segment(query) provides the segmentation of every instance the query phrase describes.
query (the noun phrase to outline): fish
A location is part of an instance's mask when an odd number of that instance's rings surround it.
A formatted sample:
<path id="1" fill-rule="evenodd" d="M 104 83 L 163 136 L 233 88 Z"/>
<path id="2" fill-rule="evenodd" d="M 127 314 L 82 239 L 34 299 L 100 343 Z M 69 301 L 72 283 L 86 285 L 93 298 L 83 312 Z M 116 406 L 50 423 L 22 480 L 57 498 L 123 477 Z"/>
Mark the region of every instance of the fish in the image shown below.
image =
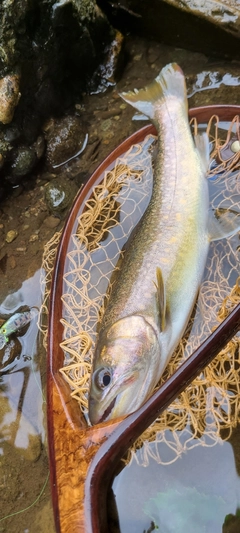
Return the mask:
<path id="1" fill-rule="evenodd" d="M 236 223 L 224 213 L 216 213 L 209 205 L 208 183 L 206 177 L 209 164 L 209 140 L 206 132 L 192 137 L 188 119 L 188 108 L 185 77 L 180 67 L 175 62 L 163 67 L 160 73 L 150 85 L 141 89 L 119 94 L 125 101 L 150 118 L 158 132 L 158 150 L 155 162 L 152 195 L 148 206 L 134 233 L 127 244 L 121 264 L 114 281 L 111 294 L 100 327 L 93 358 L 88 404 L 89 419 L 92 425 L 130 414 L 141 406 L 152 393 L 185 331 L 195 303 L 206 264 L 210 241 L 230 236 L 239 229 L 239 217 Z"/>
<path id="2" fill-rule="evenodd" d="M 24 327 L 36 316 L 37 312 L 37 308 L 32 307 L 29 311 L 20 312 L 13 315 L 1 326 L 0 331 L 0 350 L 7 344 L 9 340 L 9 336 L 14 333 L 15 333 Z"/>

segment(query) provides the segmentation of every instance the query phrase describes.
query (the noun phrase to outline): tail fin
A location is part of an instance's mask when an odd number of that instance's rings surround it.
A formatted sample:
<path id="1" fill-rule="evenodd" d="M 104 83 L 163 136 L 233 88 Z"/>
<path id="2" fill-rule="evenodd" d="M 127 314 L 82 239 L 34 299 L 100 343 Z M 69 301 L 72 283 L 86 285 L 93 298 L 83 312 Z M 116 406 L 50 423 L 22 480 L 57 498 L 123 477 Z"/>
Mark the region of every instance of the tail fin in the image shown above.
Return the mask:
<path id="1" fill-rule="evenodd" d="M 156 103 L 164 99 L 169 95 L 173 95 L 183 102 L 184 106 L 188 109 L 185 79 L 181 68 L 175 63 L 171 63 L 163 68 L 160 73 L 152 83 L 140 90 L 135 89 L 134 91 L 120 93 L 120 95 L 126 102 L 130 104 L 142 113 L 153 119 L 154 117 Z"/>

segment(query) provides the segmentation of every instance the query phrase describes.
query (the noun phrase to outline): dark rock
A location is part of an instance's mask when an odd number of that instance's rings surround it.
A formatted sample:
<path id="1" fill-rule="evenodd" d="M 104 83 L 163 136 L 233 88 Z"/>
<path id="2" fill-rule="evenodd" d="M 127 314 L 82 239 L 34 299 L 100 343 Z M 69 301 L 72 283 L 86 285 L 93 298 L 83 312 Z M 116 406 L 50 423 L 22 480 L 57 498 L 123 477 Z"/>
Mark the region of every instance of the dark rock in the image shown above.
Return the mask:
<path id="1" fill-rule="evenodd" d="M 118 78 L 119 78 L 124 65 L 124 56 L 123 52 L 124 38 L 122 34 L 118 31 L 115 36 L 112 42 L 106 46 L 105 51 L 105 58 L 103 63 L 99 65 L 90 82 L 89 88 L 91 93 L 95 93 L 102 92 L 108 88 L 115 85 Z"/>
<path id="2" fill-rule="evenodd" d="M 41 132 L 42 125 L 49 115 L 61 115 L 81 97 L 81 93 L 103 89 L 114 82 L 114 74 L 122 46 L 122 36 L 112 28 L 106 17 L 98 7 L 95 0 L 44 0 L 12 0 L 8 2 L 0 2 L 0 165 L 4 175 L 9 177 L 8 182 L 13 178 L 20 178 L 25 175 L 15 151 L 18 145 L 30 147 L 29 156 L 33 146 L 38 160 L 43 156 L 44 146 L 37 140 Z M 93 76 L 100 64 L 105 64 L 105 68 L 100 69 L 92 82 Z M 33 163 L 33 156 L 29 160 L 27 167 L 31 170 Z M 14 119 L 13 128 L 5 127 Z M 104 84 L 100 84 L 104 76 Z M 3 179 L 0 186 L 4 186 Z"/>
<path id="3" fill-rule="evenodd" d="M 50 168 L 60 165 L 67 161 L 72 157 L 79 152 L 84 141 L 86 133 L 85 129 L 80 118 L 76 116 L 67 116 L 60 119 L 50 119 L 44 126 L 45 139 L 47 143 L 46 154 L 46 159 L 47 163 Z"/>
<path id="4" fill-rule="evenodd" d="M 0 154 L 2 157 L 2 163 L 4 163 L 4 162 L 8 156 L 9 153 L 11 149 L 11 143 L 7 140 L 5 138 L 1 131 L 0 134 Z"/>
<path id="5" fill-rule="evenodd" d="M 88 83 L 98 66 L 108 54 L 108 46 L 115 40 L 115 48 L 121 47 L 120 38 L 113 29 L 105 16 L 97 6 L 95 0 L 62 0 L 58 2 L 51 0 L 42 1 L 38 0 L 16 0 L 0 4 L 0 75 L 5 85 L 10 83 L 14 84 L 15 106 L 19 95 L 19 77 L 12 73 L 16 67 L 21 71 L 21 109 L 36 109 L 44 118 L 53 111 L 60 110 L 62 105 L 69 105 L 69 92 L 78 94 L 87 88 Z M 4 123 L 11 120 L 10 115 L 4 118 Z"/>
<path id="6" fill-rule="evenodd" d="M 20 135 L 21 135 L 19 127 L 12 123 L 12 124 L 7 127 L 4 131 L 3 133 L 4 137 L 4 140 L 8 142 L 8 143 L 12 143 L 19 139 Z"/>
<path id="7" fill-rule="evenodd" d="M 15 178 L 17 178 L 25 176 L 30 173 L 34 166 L 35 166 L 37 159 L 36 155 L 33 149 L 33 148 L 25 146 L 21 146 L 16 150 L 15 155 L 13 162 L 11 166 L 12 176 Z"/>
<path id="8" fill-rule="evenodd" d="M 240 58 L 240 10 L 236 0 L 225 0 L 225 2 L 217 0 L 205 0 L 201 2 L 197 0 L 180 0 L 148 0 L 125 0 L 121 3 L 117 0 L 98 0 L 100 6 L 104 11 L 113 25 L 125 33 L 130 32 L 154 40 L 211 55 Z"/>

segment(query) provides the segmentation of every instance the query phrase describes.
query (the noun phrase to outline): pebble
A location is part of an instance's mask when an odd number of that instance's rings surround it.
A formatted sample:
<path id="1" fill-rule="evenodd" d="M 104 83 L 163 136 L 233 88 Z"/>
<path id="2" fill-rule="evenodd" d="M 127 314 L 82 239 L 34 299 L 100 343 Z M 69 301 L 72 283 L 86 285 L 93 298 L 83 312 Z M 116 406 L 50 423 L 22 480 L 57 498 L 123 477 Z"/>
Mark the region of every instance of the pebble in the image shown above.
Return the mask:
<path id="1" fill-rule="evenodd" d="M 8 266 L 12 269 L 15 269 L 17 262 L 16 264 L 16 260 L 14 256 L 12 254 L 10 257 L 9 255 L 7 262 Z"/>
<path id="2" fill-rule="evenodd" d="M 106 139 L 110 139 L 114 137 L 114 131 L 110 130 L 111 131 L 107 131 L 103 133 L 103 138 Z"/>
<path id="3" fill-rule="evenodd" d="M 6 75 L 4 78 L 0 79 L 0 120 L 3 124 L 7 124 L 11 122 L 14 114 L 15 108 L 19 102 L 20 94 L 19 90 L 20 78 L 18 75 L 14 74 L 12 75 Z"/>
<path id="4" fill-rule="evenodd" d="M 47 227 L 48 228 L 52 229 L 56 228 L 59 224 L 60 223 L 60 219 L 56 217 L 52 216 L 49 216 L 44 220 L 43 225 Z"/>
<path id="5" fill-rule="evenodd" d="M 143 55 L 141 54 L 136 54 L 133 58 L 134 61 L 140 61 L 141 60 Z"/>
<path id="6" fill-rule="evenodd" d="M 159 51 L 157 51 L 153 48 L 149 48 L 148 51 L 147 55 L 147 59 L 148 63 L 152 64 L 155 63 L 159 56 Z"/>
<path id="7" fill-rule="evenodd" d="M 18 235 L 18 232 L 15 230 L 11 230 L 7 232 L 6 239 L 5 239 L 7 243 L 10 243 L 14 241 Z"/>
<path id="8" fill-rule="evenodd" d="M 39 238 L 38 234 L 32 234 L 29 239 L 29 243 L 31 243 L 37 241 Z"/>
<path id="9" fill-rule="evenodd" d="M 120 108 L 113 108 L 106 111 L 101 112 L 97 111 L 94 112 L 94 116 L 95 115 L 103 120 L 114 117 L 120 114 L 121 112 Z"/>
<path id="10" fill-rule="evenodd" d="M 16 248 L 16 251 L 19 252 L 26 252 L 27 251 L 27 247 L 25 246 L 20 247 Z"/>
<path id="11" fill-rule="evenodd" d="M 117 92 L 113 92 L 111 96 L 112 98 L 112 100 L 117 100 L 121 98 Z"/>
<path id="12" fill-rule="evenodd" d="M 108 120 L 104 120 L 101 124 L 101 130 L 104 131 L 108 131 L 112 126 L 112 120 L 110 119 L 106 119 Z"/>

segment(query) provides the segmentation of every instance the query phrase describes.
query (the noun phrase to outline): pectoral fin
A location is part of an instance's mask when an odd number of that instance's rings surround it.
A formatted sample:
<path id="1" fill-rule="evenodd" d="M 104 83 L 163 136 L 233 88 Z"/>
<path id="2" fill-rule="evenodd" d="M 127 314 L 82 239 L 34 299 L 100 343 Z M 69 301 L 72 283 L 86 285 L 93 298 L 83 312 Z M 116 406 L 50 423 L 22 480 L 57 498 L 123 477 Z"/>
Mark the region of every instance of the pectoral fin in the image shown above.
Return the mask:
<path id="1" fill-rule="evenodd" d="M 214 241 L 229 237 L 237 233 L 240 229 L 240 213 L 229 209 L 219 208 L 215 210 L 210 208 L 209 212 L 208 228 L 209 236 L 210 241 Z"/>
<path id="2" fill-rule="evenodd" d="M 165 286 L 163 278 L 162 271 L 160 267 L 157 267 L 156 272 L 157 283 L 155 283 L 155 284 L 157 291 L 157 301 L 159 313 L 160 325 L 160 329 L 162 332 L 165 328 L 166 320 L 166 295 Z"/>

